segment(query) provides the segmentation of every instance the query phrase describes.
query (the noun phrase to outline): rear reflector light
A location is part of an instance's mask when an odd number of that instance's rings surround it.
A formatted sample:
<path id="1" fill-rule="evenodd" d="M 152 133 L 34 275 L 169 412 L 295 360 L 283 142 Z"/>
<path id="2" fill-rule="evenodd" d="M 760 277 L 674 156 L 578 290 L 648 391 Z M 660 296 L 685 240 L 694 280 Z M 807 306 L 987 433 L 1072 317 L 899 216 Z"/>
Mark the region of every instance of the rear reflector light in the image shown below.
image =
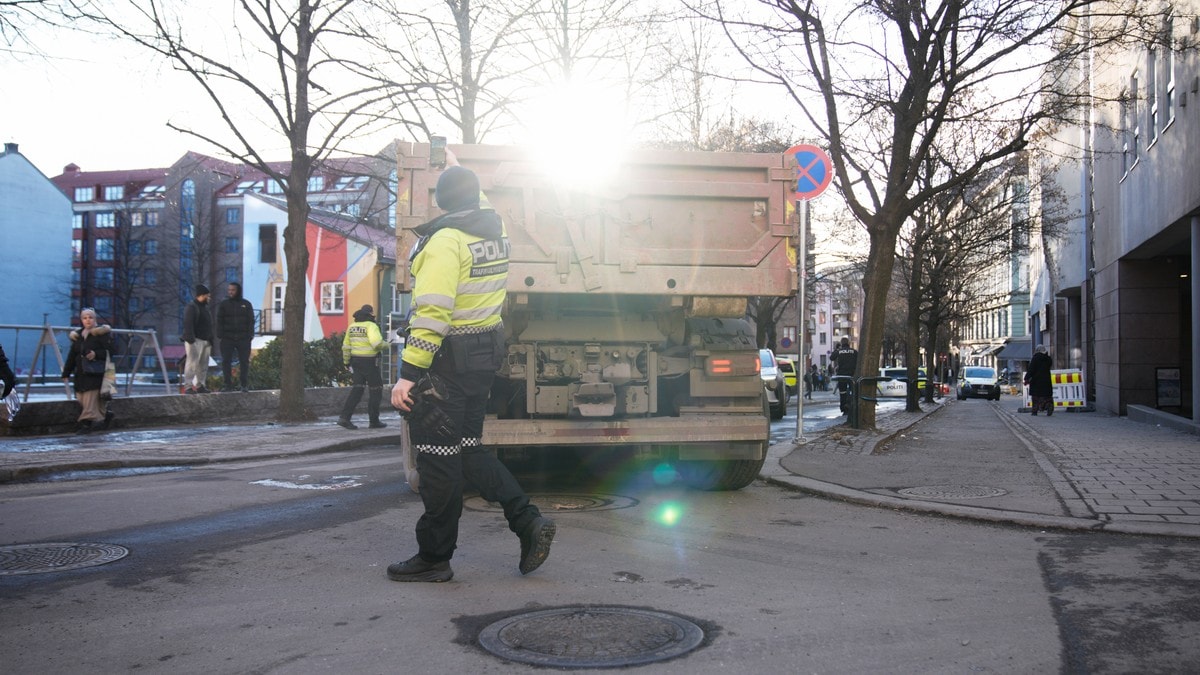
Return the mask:
<path id="1" fill-rule="evenodd" d="M 742 376 L 757 375 L 760 371 L 760 361 L 756 354 L 723 354 L 708 357 L 706 361 L 706 373 L 711 376 Z"/>

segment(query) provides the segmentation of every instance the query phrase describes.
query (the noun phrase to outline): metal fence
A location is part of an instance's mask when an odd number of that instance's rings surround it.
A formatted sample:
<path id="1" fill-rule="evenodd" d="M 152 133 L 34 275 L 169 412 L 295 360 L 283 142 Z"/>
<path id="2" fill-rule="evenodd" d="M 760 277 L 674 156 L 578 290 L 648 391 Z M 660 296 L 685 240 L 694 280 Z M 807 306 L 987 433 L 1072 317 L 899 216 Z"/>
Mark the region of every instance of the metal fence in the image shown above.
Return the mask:
<path id="1" fill-rule="evenodd" d="M 3 338 L 6 353 L 18 380 L 18 389 L 23 401 L 27 401 L 35 381 L 46 385 L 48 379 L 58 386 L 69 348 L 69 334 L 78 327 L 65 326 L 0 324 L 0 334 Z M 161 348 L 155 330 L 123 329 L 113 328 L 118 351 L 114 358 L 118 387 L 123 387 L 126 396 L 130 395 L 146 357 L 154 355 L 167 394 L 172 394 L 172 387 Z M 65 394 L 70 397 L 70 389 L 63 384 Z M 145 372 L 153 378 L 153 374 L 148 368 Z M 32 355 L 26 360 L 25 355 L 31 351 Z"/>

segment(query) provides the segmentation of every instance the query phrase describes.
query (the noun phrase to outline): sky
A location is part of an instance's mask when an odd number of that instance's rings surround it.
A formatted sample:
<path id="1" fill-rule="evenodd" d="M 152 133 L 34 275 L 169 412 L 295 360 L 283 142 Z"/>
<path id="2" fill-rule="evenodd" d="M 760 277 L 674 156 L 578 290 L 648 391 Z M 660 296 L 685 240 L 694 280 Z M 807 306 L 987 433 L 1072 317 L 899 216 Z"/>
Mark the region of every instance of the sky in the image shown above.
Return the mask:
<path id="1" fill-rule="evenodd" d="M 206 105 L 196 94 L 198 90 L 169 69 L 120 42 L 73 33 L 54 36 L 39 30 L 34 36 L 45 57 L 26 52 L 0 54 L 0 69 L 4 94 L 0 109 L 0 138 L 6 143 L 17 143 L 22 154 L 48 176 L 57 176 L 68 163 L 75 163 L 85 170 L 133 169 L 168 166 L 189 149 L 213 155 L 213 149 L 166 127 L 167 120 L 185 117 L 184 111 Z"/>

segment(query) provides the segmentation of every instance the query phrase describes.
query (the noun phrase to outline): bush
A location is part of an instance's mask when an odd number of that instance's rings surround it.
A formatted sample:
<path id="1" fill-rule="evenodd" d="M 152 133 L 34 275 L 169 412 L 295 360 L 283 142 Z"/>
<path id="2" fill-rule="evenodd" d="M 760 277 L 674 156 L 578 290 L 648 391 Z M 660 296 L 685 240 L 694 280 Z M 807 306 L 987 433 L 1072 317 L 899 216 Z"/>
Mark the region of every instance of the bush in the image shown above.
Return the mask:
<path id="1" fill-rule="evenodd" d="M 342 365 L 342 348 L 343 334 L 337 333 L 329 337 L 304 343 L 304 387 L 320 387 L 349 384 L 351 380 L 349 370 Z M 249 381 L 251 389 L 279 389 L 281 384 L 282 339 L 277 338 L 261 349 L 252 357 Z"/>

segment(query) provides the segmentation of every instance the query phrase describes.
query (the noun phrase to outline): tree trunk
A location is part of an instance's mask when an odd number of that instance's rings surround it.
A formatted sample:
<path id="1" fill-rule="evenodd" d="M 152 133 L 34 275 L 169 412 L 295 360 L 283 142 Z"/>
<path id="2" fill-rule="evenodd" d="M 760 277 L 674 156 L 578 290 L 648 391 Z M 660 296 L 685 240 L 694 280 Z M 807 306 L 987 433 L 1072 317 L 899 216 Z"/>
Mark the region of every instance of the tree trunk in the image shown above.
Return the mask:
<path id="1" fill-rule="evenodd" d="M 856 377 L 872 376 L 878 373 L 881 350 L 886 321 L 886 304 L 894 267 L 896 242 L 898 229 L 888 224 L 881 218 L 880 223 L 870 228 L 870 247 L 863 284 L 865 298 Z M 861 400 L 864 398 L 875 398 L 876 385 L 872 382 L 863 383 L 858 402 L 858 428 L 868 429 L 874 428 L 876 419 L 874 402 Z"/>
<path id="2" fill-rule="evenodd" d="M 278 415 L 280 421 L 299 421 L 304 419 L 304 341 L 306 304 L 306 288 L 309 254 L 306 242 L 306 230 L 309 208 L 307 202 L 307 179 L 310 161 L 293 161 L 290 183 L 287 190 L 288 222 L 284 232 L 284 250 L 286 257 L 287 279 L 284 302 L 284 321 L 280 392 Z"/>

